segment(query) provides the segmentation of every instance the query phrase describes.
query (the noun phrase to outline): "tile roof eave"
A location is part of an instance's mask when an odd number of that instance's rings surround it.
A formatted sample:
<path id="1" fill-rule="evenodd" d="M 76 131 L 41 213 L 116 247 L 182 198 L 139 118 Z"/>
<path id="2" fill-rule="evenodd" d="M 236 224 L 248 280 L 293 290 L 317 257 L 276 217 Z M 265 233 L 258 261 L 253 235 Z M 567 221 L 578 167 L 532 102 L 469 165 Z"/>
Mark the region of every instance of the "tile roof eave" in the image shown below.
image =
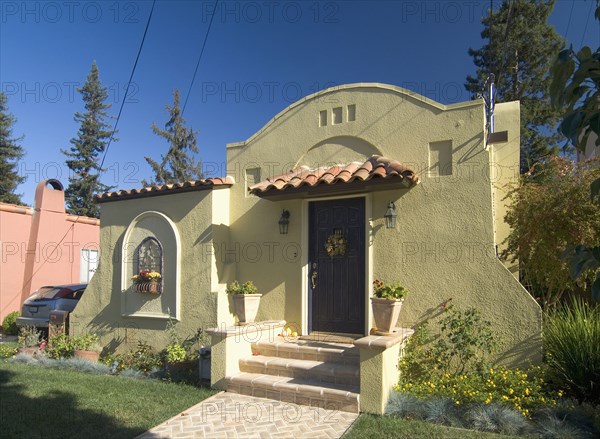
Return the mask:
<path id="1" fill-rule="evenodd" d="M 336 186 L 329 191 L 335 192 L 348 185 L 382 186 L 371 182 L 384 179 L 384 185 L 400 181 L 404 187 L 411 187 L 419 183 L 419 178 L 412 169 L 403 165 L 398 161 L 379 156 L 372 156 L 363 163 L 355 162 L 345 165 L 338 165 L 327 168 L 320 168 L 313 170 L 303 167 L 297 168 L 285 174 L 269 178 L 250 187 L 250 193 L 259 196 L 268 196 L 274 192 L 281 192 L 316 190 L 323 187 Z"/>
<path id="2" fill-rule="evenodd" d="M 218 178 L 188 182 L 162 185 L 160 186 L 151 186 L 138 189 L 114 191 L 94 196 L 94 201 L 98 204 L 109 202 L 144 198 L 197 191 L 223 189 L 230 188 L 235 182 L 230 176 L 225 178 Z"/>

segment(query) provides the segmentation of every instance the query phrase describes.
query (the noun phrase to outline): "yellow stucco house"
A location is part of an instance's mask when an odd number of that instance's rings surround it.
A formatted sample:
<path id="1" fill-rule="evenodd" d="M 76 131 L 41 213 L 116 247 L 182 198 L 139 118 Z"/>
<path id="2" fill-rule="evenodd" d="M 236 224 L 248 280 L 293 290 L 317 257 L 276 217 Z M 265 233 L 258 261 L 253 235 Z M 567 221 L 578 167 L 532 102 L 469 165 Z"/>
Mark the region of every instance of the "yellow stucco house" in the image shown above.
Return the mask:
<path id="1" fill-rule="evenodd" d="M 480 99 L 446 106 L 395 86 L 373 83 L 361 83 L 336 87 L 313 94 L 289 106 L 246 141 L 227 145 L 227 177 L 103 194 L 96 197 L 101 206 L 101 263 L 72 319 L 72 328 L 101 334 L 103 342 L 114 349 L 130 349 L 141 338 L 162 349 L 168 342 L 164 331 L 168 318 L 178 320 L 178 330 L 191 335 L 197 327 L 212 328 L 212 385 L 221 389 L 310 405 L 330 405 L 345 410 L 382 413 L 392 384 L 398 381 L 398 355 L 408 330 L 390 336 L 370 335 L 373 322 L 370 300 L 373 280 L 400 281 L 412 292 L 403 307 L 399 322 L 406 328 L 435 315 L 450 298 L 457 308 L 475 306 L 492 325 L 502 344 L 499 360 L 511 365 L 541 361 L 541 310 L 534 300 L 497 256 L 509 229 L 504 222 L 503 185 L 519 176 L 519 102 L 496 104 L 495 121 L 497 135 L 487 135 L 484 103 Z M 262 295 L 256 325 L 237 326 L 225 285 L 234 280 L 253 280 Z M 163 276 L 161 295 L 134 293 L 131 278 L 141 267 L 159 270 Z M 321 335 L 320 342 L 277 337 L 284 325 L 303 335 Z M 344 237 L 345 249 L 331 256 L 325 245 L 332 237 Z M 355 342 L 327 344 L 327 336 L 349 336 Z M 397 214 L 395 227 L 385 222 L 391 206 Z M 279 227 L 285 216 L 289 223 L 284 231 Z"/>

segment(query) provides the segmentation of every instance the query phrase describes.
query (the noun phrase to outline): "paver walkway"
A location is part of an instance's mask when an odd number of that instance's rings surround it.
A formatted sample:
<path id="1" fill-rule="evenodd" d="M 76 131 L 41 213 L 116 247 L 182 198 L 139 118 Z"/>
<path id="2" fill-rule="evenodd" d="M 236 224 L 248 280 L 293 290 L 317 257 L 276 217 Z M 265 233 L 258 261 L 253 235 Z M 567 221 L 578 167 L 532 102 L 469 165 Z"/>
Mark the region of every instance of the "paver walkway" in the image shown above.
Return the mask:
<path id="1" fill-rule="evenodd" d="M 339 438 L 348 429 L 358 416 L 357 414 L 300 405 L 267 399 L 225 392 L 221 392 L 203 401 L 180 414 L 142 434 L 137 439 L 176 438 L 261 438 Z"/>

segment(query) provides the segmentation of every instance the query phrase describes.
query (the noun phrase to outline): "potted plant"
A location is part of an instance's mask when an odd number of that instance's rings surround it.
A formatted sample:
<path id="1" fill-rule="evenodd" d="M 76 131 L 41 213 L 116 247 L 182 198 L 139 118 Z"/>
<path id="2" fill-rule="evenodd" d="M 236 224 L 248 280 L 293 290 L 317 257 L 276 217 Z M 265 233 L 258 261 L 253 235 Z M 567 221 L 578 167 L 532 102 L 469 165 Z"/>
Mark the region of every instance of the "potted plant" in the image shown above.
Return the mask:
<path id="1" fill-rule="evenodd" d="M 75 336 L 71 337 L 71 341 L 73 348 L 73 357 L 83 359 L 92 362 L 98 362 L 100 352 L 102 351 L 102 347 L 98 344 L 99 337 L 94 334 L 87 334 L 85 335 Z"/>
<path id="2" fill-rule="evenodd" d="M 393 284 L 387 285 L 381 280 L 374 280 L 373 287 L 374 297 L 371 297 L 372 306 L 376 329 L 379 334 L 391 334 L 396 326 L 404 299 L 410 292 L 398 282 Z"/>
<path id="3" fill-rule="evenodd" d="M 160 294 L 162 285 L 162 277 L 160 273 L 155 271 L 144 270 L 139 273 L 133 276 L 132 279 L 134 283 L 136 291 L 142 293 Z"/>
<path id="4" fill-rule="evenodd" d="M 227 286 L 226 293 L 233 296 L 234 311 L 238 318 L 240 325 L 243 325 L 254 322 L 256 317 L 260 301 L 262 294 L 259 294 L 255 285 L 250 281 L 240 284 L 237 280 Z"/>

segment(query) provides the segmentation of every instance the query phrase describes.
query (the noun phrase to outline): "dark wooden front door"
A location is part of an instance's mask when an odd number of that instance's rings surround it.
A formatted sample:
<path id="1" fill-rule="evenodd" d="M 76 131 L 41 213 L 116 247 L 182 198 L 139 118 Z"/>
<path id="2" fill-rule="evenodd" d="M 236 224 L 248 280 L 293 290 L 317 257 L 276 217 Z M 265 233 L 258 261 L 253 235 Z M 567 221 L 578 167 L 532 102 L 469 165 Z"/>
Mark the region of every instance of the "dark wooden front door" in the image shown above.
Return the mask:
<path id="1" fill-rule="evenodd" d="M 353 198 L 351 199 L 332 200 L 311 202 L 309 209 L 309 327 L 314 331 L 360 334 L 364 334 L 365 293 L 365 198 Z M 328 239 L 330 244 L 335 244 L 327 249 Z"/>

